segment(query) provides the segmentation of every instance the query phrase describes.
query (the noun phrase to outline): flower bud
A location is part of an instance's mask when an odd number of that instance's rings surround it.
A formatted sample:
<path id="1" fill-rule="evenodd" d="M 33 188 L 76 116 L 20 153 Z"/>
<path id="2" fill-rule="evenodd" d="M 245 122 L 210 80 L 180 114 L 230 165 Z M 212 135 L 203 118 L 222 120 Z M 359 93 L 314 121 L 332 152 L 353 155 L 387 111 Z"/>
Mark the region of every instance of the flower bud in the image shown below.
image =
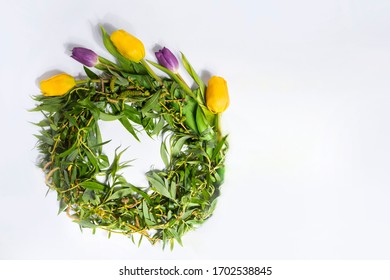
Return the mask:
<path id="1" fill-rule="evenodd" d="M 138 62 L 142 60 L 145 56 L 145 49 L 143 43 L 138 39 L 132 35 L 123 30 L 117 30 L 111 34 L 110 38 L 112 42 L 120 54 L 126 58 L 134 62 Z"/>
<path id="2" fill-rule="evenodd" d="M 86 66 L 90 67 L 94 67 L 99 61 L 98 55 L 93 51 L 89 49 L 80 47 L 77 47 L 73 48 L 71 57 L 78 61 Z"/>
<path id="3" fill-rule="evenodd" d="M 225 111 L 229 105 L 230 101 L 228 92 L 227 83 L 222 77 L 214 76 L 209 79 L 205 97 L 206 101 L 207 108 L 212 112 L 216 114 L 217 113 L 221 113 Z"/>
<path id="4" fill-rule="evenodd" d="M 164 47 L 164 48 L 155 53 L 157 59 L 160 65 L 163 66 L 173 72 L 176 73 L 178 72 L 179 64 L 177 59 L 172 52 L 168 49 Z"/>
<path id="5" fill-rule="evenodd" d="M 65 94 L 74 87 L 76 86 L 76 83 L 74 77 L 64 73 L 63 73 L 51 77 L 50 79 L 44 80 L 40 82 L 40 89 L 44 96 L 60 96 Z"/>

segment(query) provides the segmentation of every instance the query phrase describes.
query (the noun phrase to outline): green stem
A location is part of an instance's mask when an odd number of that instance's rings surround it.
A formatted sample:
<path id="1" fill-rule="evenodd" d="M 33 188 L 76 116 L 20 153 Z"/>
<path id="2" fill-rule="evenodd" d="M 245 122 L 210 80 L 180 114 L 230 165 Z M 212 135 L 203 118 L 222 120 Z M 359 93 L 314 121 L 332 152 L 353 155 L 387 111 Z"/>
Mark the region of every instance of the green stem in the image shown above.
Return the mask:
<path id="1" fill-rule="evenodd" d="M 76 80 L 76 85 L 84 84 L 88 82 L 99 83 L 104 82 L 102 83 L 106 83 L 110 81 L 106 79 L 85 79 L 83 80 Z"/>
<path id="2" fill-rule="evenodd" d="M 186 88 L 190 89 L 190 88 L 182 77 L 179 73 L 175 73 L 179 80 L 182 81 L 183 85 L 185 85 Z"/>
<path id="3" fill-rule="evenodd" d="M 87 79 L 84 79 L 86 80 L 76 80 L 76 85 L 84 84 L 85 83 L 91 80 Z"/>
<path id="4" fill-rule="evenodd" d="M 191 89 L 187 84 L 180 74 L 178 73 L 176 73 L 177 80 L 176 80 L 187 93 L 188 94 L 195 100 L 200 104 L 204 105 L 203 104 L 203 102 L 201 98 L 197 98 L 197 96 L 193 93 Z"/>
<path id="5" fill-rule="evenodd" d="M 187 84 L 179 73 L 173 73 L 173 75 L 171 77 L 186 91 L 188 95 L 189 95 L 195 100 L 197 100 L 196 96 L 194 94 L 191 89 Z"/>
<path id="6" fill-rule="evenodd" d="M 184 90 L 187 94 L 195 100 L 198 101 L 197 97 L 195 95 L 190 88 L 185 82 L 181 76 L 179 75 L 181 74 L 176 74 L 172 73 L 171 78 L 173 78 Z"/>
<path id="7" fill-rule="evenodd" d="M 174 73 L 168 69 L 158 64 L 151 61 L 148 61 L 150 64 L 169 75 L 174 81 L 178 83 L 183 90 L 191 97 L 195 100 L 199 102 L 199 101 L 195 95 L 189 87 L 184 81 L 182 78 L 180 80 L 179 76 L 181 75 Z M 204 102 L 200 103 L 203 104 L 203 103 Z"/>
<path id="8" fill-rule="evenodd" d="M 99 56 L 98 58 L 100 63 L 104 65 L 109 65 L 109 66 L 117 68 L 117 65 L 111 61 L 103 57 Z"/>
<path id="9" fill-rule="evenodd" d="M 162 81 L 160 77 L 155 73 L 144 59 L 141 60 L 142 65 L 146 68 L 147 72 L 157 81 L 158 81 L 160 85 L 162 85 Z"/>
<path id="10" fill-rule="evenodd" d="M 222 137 L 221 124 L 221 113 L 217 113 L 215 123 L 217 133 L 217 137 L 218 141 L 220 141 Z"/>
<path id="11" fill-rule="evenodd" d="M 103 57 L 100 56 L 98 57 L 99 63 L 94 66 L 96 69 L 101 70 L 107 70 L 104 68 L 111 69 L 118 71 L 122 70 L 120 68 L 120 67 L 111 61 Z"/>

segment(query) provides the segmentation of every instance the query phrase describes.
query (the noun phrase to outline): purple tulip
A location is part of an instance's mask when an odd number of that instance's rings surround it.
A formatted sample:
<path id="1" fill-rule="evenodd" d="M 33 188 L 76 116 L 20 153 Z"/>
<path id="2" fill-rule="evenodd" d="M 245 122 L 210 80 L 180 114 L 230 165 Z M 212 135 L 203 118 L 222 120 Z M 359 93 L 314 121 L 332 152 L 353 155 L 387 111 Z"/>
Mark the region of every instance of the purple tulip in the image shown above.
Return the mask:
<path id="1" fill-rule="evenodd" d="M 168 49 L 164 47 L 164 48 L 155 53 L 157 59 L 160 65 L 163 66 L 173 72 L 176 73 L 178 72 L 179 64 L 177 59 L 172 52 Z"/>
<path id="2" fill-rule="evenodd" d="M 90 67 L 94 67 L 99 61 L 98 55 L 93 51 L 89 49 L 80 47 L 77 47 L 73 48 L 71 57 L 78 61 L 86 66 Z"/>

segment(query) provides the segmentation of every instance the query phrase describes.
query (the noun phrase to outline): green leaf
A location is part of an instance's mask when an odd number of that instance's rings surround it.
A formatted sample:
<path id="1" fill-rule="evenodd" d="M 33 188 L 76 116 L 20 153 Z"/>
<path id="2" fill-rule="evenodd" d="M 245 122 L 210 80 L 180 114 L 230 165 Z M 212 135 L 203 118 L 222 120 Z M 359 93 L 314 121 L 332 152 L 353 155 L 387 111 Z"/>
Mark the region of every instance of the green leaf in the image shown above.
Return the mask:
<path id="1" fill-rule="evenodd" d="M 223 183 L 224 179 L 225 169 L 226 168 L 222 167 L 217 169 L 217 173 L 219 177 L 218 181 L 215 184 L 216 187 L 220 186 Z"/>
<path id="2" fill-rule="evenodd" d="M 154 83 L 152 78 L 150 76 L 143 74 L 142 75 L 138 74 L 129 74 L 123 73 L 124 76 L 134 84 L 137 84 L 142 87 L 146 89 L 151 89 L 154 87 Z"/>
<path id="3" fill-rule="evenodd" d="M 79 153 L 80 152 L 76 149 L 75 149 L 66 157 L 66 161 L 71 162 L 73 162 L 77 157 Z"/>
<path id="4" fill-rule="evenodd" d="M 42 104 L 40 105 L 39 105 L 35 108 L 31 110 L 30 111 L 30 112 L 41 111 L 45 111 L 50 113 L 54 113 L 59 111 L 62 106 L 59 104 Z"/>
<path id="5" fill-rule="evenodd" d="M 142 123 L 141 119 L 141 115 L 139 111 L 133 107 L 126 104 L 125 103 L 123 112 L 125 116 L 133 122 L 140 125 Z"/>
<path id="6" fill-rule="evenodd" d="M 160 176 L 155 173 L 151 172 L 148 174 L 146 176 L 152 187 L 155 190 L 162 195 L 168 198 L 172 199 L 171 195 L 167 188 L 166 187 L 164 182 Z"/>
<path id="7" fill-rule="evenodd" d="M 170 233 L 176 240 L 180 245 L 181 246 L 183 246 L 181 238 L 175 229 L 169 228 L 168 229 L 168 230 Z"/>
<path id="8" fill-rule="evenodd" d="M 217 114 L 214 114 L 207 108 L 208 107 L 202 104 L 199 104 L 199 106 L 202 110 L 210 126 L 215 126 L 216 124 L 217 118 Z"/>
<path id="9" fill-rule="evenodd" d="M 103 27 L 104 26 L 100 26 L 102 33 L 103 41 L 104 45 L 109 52 L 115 57 L 117 58 L 120 55 L 116 48 L 113 44 L 109 36 Z"/>
<path id="10" fill-rule="evenodd" d="M 63 211 L 67 208 L 67 204 L 63 198 L 61 198 L 60 201 L 58 213 L 58 215 L 63 212 L 65 212 Z"/>
<path id="11" fill-rule="evenodd" d="M 162 159 L 165 166 L 168 167 L 169 165 L 168 153 L 165 141 L 164 139 L 161 143 L 160 149 L 160 153 L 161 159 Z"/>
<path id="12" fill-rule="evenodd" d="M 95 181 L 84 181 L 79 183 L 80 186 L 86 189 L 95 190 L 104 191 L 106 187 L 105 185 Z"/>
<path id="13" fill-rule="evenodd" d="M 109 67 L 108 70 L 116 79 L 115 78 L 115 83 L 122 86 L 127 86 L 129 85 L 129 81 L 128 80 L 124 78 L 115 71 L 110 69 Z"/>
<path id="14" fill-rule="evenodd" d="M 183 114 L 185 117 L 185 123 L 190 129 L 196 133 L 198 132 L 196 123 L 195 118 L 197 103 L 194 99 L 190 98 L 188 98 L 186 104 L 183 106 L 182 111 L 183 109 Z"/>
<path id="15" fill-rule="evenodd" d="M 142 196 L 149 204 L 152 203 L 152 202 L 148 194 L 140 189 L 140 188 L 134 186 L 130 184 L 128 184 L 131 189 L 135 192 Z"/>
<path id="16" fill-rule="evenodd" d="M 70 180 L 71 183 L 74 183 L 76 179 L 77 174 L 78 172 L 77 173 L 77 168 L 72 168 L 72 172 Z"/>
<path id="17" fill-rule="evenodd" d="M 172 198 L 174 199 L 176 198 L 177 186 L 175 181 L 172 181 L 170 187 L 170 193 Z"/>
<path id="18" fill-rule="evenodd" d="M 143 236 L 145 235 L 140 235 L 140 237 L 138 242 L 138 246 L 139 248 L 142 242 L 143 238 Z"/>
<path id="19" fill-rule="evenodd" d="M 100 111 L 99 115 L 99 119 L 105 121 L 112 121 L 117 120 L 123 117 L 123 115 L 122 114 L 114 115 L 105 113 L 101 111 Z"/>
<path id="20" fill-rule="evenodd" d="M 97 146 L 96 144 L 93 148 L 97 147 L 99 149 L 97 149 L 99 156 L 102 152 L 102 146 L 111 141 L 110 140 L 103 143 L 101 133 L 98 123 L 99 122 L 95 122 L 95 126 L 93 126 L 93 130 L 96 136 Z"/>
<path id="21" fill-rule="evenodd" d="M 118 199 L 129 196 L 134 192 L 131 188 L 123 188 L 116 191 L 110 196 L 106 199 L 109 200 L 113 200 Z"/>
<path id="22" fill-rule="evenodd" d="M 183 146 L 187 139 L 191 138 L 191 136 L 187 135 L 180 137 L 175 143 L 172 147 L 171 150 L 172 148 L 171 152 L 172 156 L 175 156 L 179 154 Z"/>
<path id="23" fill-rule="evenodd" d="M 122 117 L 122 118 L 118 120 L 122 123 L 122 124 L 128 131 L 129 132 L 132 134 L 137 141 L 140 141 L 133 127 L 130 122 L 129 122 L 127 118 Z"/>
<path id="24" fill-rule="evenodd" d="M 92 153 L 87 150 L 85 150 L 85 153 L 88 159 L 95 169 L 95 170 L 99 170 L 99 166 L 98 161 L 96 158 L 96 156 L 92 154 Z"/>
<path id="25" fill-rule="evenodd" d="M 211 203 L 208 210 L 208 214 L 211 215 L 214 211 L 216 207 L 217 203 L 217 199 L 214 199 Z"/>
<path id="26" fill-rule="evenodd" d="M 164 114 L 163 116 L 165 120 L 168 124 L 169 126 L 173 128 L 174 126 L 175 128 L 175 126 L 172 116 L 168 114 Z"/>
<path id="27" fill-rule="evenodd" d="M 43 143 L 47 144 L 51 146 L 52 145 L 54 145 L 54 140 L 52 138 L 42 135 L 33 135 L 36 137 Z"/>
<path id="28" fill-rule="evenodd" d="M 93 71 L 88 68 L 84 66 L 83 67 L 85 72 L 87 76 L 91 79 L 99 79 L 99 76 L 93 72 Z"/>
<path id="29" fill-rule="evenodd" d="M 182 220 L 184 220 L 188 218 L 188 217 L 192 215 L 192 214 L 195 209 L 193 209 L 186 211 L 181 217 Z"/>
<path id="30" fill-rule="evenodd" d="M 72 221 L 80 225 L 81 227 L 94 229 L 98 227 L 98 226 L 89 221 L 85 220 L 74 220 Z"/>
<path id="31" fill-rule="evenodd" d="M 201 135 L 207 128 L 208 130 L 209 126 L 207 122 L 207 120 L 200 106 L 197 106 L 196 109 L 196 123 L 198 131 Z"/>
<path id="32" fill-rule="evenodd" d="M 97 196 L 94 190 L 87 189 L 84 193 L 82 197 L 82 200 L 87 203 L 91 203 L 95 205 L 98 205 L 100 203 L 100 199 L 98 195 Z"/>
<path id="33" fill-rule="evenodd" d="M 160 119 L 155 126 L 151 134 L 156 135 L 158 135 L 162 129 L 164 127 L 165 123 L 163 118 L 160 118 Z"/>
<path id="34" fill-rule="evenodd" d="M 32 123 L 35 125 L 41 127 L 46 127 L 50 125 L 50 123 L 48 119 L 45 119 L 37 123 Z"/>
<path id="35" fill-rule="evenodd" d="M 147 112 L 154 108 L 157 105 L 159 105 L 158 101 L 159 101 L 161 91 L 160 93 L 160 91 L 152 95 L 149 99 L 145 104 L 142 109 L 142 112 Z"/>
<path id="36" fill-rule="evenodd" d="M 64 112 L 64 116 L 65 116 L 68 121 L 69 119 L 69 121 L 71 125 L 77 127 L 75 128 L 79 128 L 78 124 L 75 118 L 70 114 L 66 112 Z"/>
<path id="37" fill-rule="evenodd" d="M 218 143 L 213 152 L 213 154 L 211 158 L 212 160 L 216 159 L 223 146 L 224 146 L 227 140 L 227 136 L 224 136 Z"/>
<path id="38" fill-rule="evenodd" d="M 174 239 L 171 239 L 169 240 L 170 244 L 170 250 L 173 251 L 174 247 Z"/>
<path id="39" fill-rule="evenodd" d="M 81 99 L 78 103 L 89 110 L 93 115 L 96 120 L 98 120 L 99 119 L 100 111 L 90 99 L 91 98 L 87 97 L 82 100 Z"/>
<path id="40" fill-rule="evenodd" d="M 206 87 L 204 83 L 201 78 L 200 78 L 183 53 L 181 53 L 182 55 L 182 60 L 184 68 L 186 69 L 189 74 L 194 80 L 198 85 L 202 95 L 203 97 L 206 89 Z"/>
<path id="41" fill-rule="evenodd" d="M 145 219 L 149 219 L 150 221 L 149 214 L 149 210 L 147 204 L 145 200 L 143 200 L 142 204 L 142 208 L 143 214 Z"/>

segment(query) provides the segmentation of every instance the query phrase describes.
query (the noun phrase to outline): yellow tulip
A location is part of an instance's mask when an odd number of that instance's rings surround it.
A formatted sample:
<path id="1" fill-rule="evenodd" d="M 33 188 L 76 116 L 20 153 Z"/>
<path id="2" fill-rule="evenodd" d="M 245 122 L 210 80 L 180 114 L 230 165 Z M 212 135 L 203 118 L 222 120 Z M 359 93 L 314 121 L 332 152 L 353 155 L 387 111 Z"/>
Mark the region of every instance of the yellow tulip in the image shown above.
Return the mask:
<path id="1" fill-rule="evenodd" d="M 206 99 L 206 104 L 208 109 L 212 112 L 216 114 L 217 113 L 221 113 L 225 111 L 229 105 L 230 101 L 228 92 L 227 83 L 222 77 L 214 76 L 209 79 L 205 97 Z"/>
<path id="2" fill-rule="evenodd" d="M 40 84 L 40 88 L 43 95 L 48 96 L 60 96 L 65 94 L 74 87 L 76 86 L 76 83 L 74 77 L 64 73 L 53 76 L 46 80 L 41 81 Z"/>
<path id="3" fill-rule="evenodd" d="M 145 56 L 145 49 L 143 43 L 138 39 L 132 35 L 123 30 L 117 30 L 111 34 L 110 38 L 112 42 L 120 54 L 126 58 L 134 62 L 138 62 L 142 60 Z"/>

